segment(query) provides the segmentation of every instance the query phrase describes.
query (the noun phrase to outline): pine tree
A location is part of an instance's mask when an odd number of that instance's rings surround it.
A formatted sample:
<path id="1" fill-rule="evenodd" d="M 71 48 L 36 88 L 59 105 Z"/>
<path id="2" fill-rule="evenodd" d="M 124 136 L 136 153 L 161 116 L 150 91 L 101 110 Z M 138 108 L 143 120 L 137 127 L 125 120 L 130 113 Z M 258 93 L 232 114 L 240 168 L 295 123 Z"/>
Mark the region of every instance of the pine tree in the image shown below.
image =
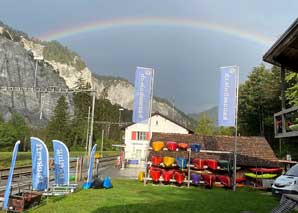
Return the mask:
<path id="1" fill-rule="evenodd" d="M 54 110 L 54 114 L 48 124 L 48 137 L 50 140 L 57 139 L 63 141 L 69 147 L 72 145 L 70 139 L 70 125 L 68 107 L 68 103 L 66 102 L 66 98 L 62 95 L 58 100 L 56 106 Z"/>

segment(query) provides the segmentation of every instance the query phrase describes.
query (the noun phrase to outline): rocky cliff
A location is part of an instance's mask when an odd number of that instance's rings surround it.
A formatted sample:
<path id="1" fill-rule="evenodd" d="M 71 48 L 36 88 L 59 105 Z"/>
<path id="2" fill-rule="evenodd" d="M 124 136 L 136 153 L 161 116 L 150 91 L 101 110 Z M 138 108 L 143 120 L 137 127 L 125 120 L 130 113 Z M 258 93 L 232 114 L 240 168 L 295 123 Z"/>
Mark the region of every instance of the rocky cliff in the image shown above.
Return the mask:
<path id="1" fill-rule="evenodd" d="M 99 76 L 92 73 L 78 55 L 65 48 L 57 42 L 45 42 L 29 38 L 26 34 L 12 29 L 0 22 L 0 87 L 26 87 L 31 88 L 35 86 L 37 88 L 74 88 L 79 79 L 82 79 L 96 90 L 96 96 L 106 98 L 110 100 L 112 104 L 118 104 L 127 109 L 132 109 L 134 94 L 134 88 L 132 84 L 125 79 L 106 76 Z M 59 94 L 45 93 L 37 93 L 31 90 L 5 91 L 2 89 L 0 93 L 1 102 L 0 109 L 5 119 L 9 118 L 10 114 L 14 110 L 24 115 L 32 124 L 37 125 L 44 124 L 51 117 L 56 101 L 60 96 Z M 182 112 L 176 109 L 174 111 L 171 104 L 164 100 L 155 97 L 153 104 L 153 111 L 157 111 L 186 125 L 190 126 L 194 122 Z M 70 106 L 72 106 L 72 96 L 66 96 Z M 42 119 L 39 119 L 42 111 Z"/>

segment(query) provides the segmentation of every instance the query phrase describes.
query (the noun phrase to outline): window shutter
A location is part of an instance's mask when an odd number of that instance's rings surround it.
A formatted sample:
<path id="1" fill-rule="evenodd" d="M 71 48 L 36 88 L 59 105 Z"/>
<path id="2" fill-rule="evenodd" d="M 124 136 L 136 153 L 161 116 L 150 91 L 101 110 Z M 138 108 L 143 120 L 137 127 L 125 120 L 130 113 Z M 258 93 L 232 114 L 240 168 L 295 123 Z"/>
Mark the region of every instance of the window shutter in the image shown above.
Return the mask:
<path id="1" fill-rule="evenodd" d="M 136 140 L 136 132 L 134 131 L 133 130 L 131 138 L 132 140 Z"/>
<path id="2" fill-rule="evenodd" d="M 150 132 L 146 132 L 146 140 L 149 140 L 150 138 Z"/>

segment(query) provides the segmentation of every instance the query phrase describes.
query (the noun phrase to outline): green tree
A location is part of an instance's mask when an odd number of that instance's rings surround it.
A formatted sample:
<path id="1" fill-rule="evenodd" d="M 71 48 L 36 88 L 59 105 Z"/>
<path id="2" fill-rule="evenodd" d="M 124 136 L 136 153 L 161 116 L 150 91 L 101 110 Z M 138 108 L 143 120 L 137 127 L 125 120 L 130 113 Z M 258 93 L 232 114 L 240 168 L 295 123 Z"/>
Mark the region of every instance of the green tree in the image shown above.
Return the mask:
<path id="1" fill-rule="evenodd" d="M 209 136 L 214 134 L 215 130 L 214 122 L 205 112 L 204 115 L 199 118 L 196 130 L 195 129 L 196 134 Z"/>
<path id="2" fill-rule="evenodd" d="M 89 93 L 91 92 L 80 92 L 75 94 L 74 94 L 73 98 L 74 106 L 74 115 L 73 119 L 71 123 L 73 145 L 75 148 L 78 144 L 81 146 L 83 146 L 86 139 L 87 122 L 88 110 L 89 106 L 93 105 L 92 104 L 91 102 L 92 98 Z M 77 82 L 75 87 L 76 89 L 85 90 L 90 89 L 90 85 L 85 82 L 82 78 L 79 78 Z"/>
<path id="3" fill-rule="evenodd" d="M 280 110 L 280 102 L 279 98 L 280 94 L 280 83 L 279 70 L 276 66 L 271 69 L 267 69 L 263 64 L 259 66 L 254 68 L 252 72 L 248 77 L 248 79 L 240 86 L 239 91 L 239 118 L 238 122 L 241 135 L 266 136 L 271 142 L 274 138 L 273 135 L 274 130 L 273 119 L 273 114 Z"/>
<path id="4" fill-rule="evenodd" d="M 15 135 L 14 134 L 15 140 L 19 140 L 21 141 L 20 150 L 26 151 L 29 147 L 30 130 L 25 120 L 20 114 L 13 112 L 11 118 L 6 124 L 10 129 L 14 129 Z"/>
<path id="5" fill-rule="evenodd" d="M 298 104 L 298 73 L 292 72 L 288 72 L 286 75 L 286 79 L 287 85 L 286 94 L 287 102 L 288 100 L 290 106 L 297 106 Z"/>
<path id="6" fill-rule="evenodd" d="M 50 141 L 54 139 L 57 139 L 63 141 L 69 148 L 72 144 L 71 145 L 70 134 L 70 125 L 68 107 L 68 103 L 66 102 L 66 98 L 62 95 L 58 100 L 56 106 L 54 110 L 54 114 L 50 120 L 48 124 L 48 138 Z M 51 142 L 49 145 L 51 146 Z"/>

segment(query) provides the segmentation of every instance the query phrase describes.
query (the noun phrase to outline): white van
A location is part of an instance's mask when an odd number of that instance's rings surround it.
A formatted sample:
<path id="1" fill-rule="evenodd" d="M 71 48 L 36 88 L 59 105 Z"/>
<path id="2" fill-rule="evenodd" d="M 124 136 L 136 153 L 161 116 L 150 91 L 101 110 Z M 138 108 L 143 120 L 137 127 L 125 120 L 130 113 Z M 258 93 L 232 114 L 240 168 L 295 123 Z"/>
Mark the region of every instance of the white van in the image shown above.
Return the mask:
<path id="1" fill-rule="evenodd" d="M 272 186 L 272 193 L 276 195 L 284 193 L 294 194 L 298 194 L 298 164 L 296 164 L 296 165 L 292 167 L 283 175 L 282 175 L 275 180 Z"/>

